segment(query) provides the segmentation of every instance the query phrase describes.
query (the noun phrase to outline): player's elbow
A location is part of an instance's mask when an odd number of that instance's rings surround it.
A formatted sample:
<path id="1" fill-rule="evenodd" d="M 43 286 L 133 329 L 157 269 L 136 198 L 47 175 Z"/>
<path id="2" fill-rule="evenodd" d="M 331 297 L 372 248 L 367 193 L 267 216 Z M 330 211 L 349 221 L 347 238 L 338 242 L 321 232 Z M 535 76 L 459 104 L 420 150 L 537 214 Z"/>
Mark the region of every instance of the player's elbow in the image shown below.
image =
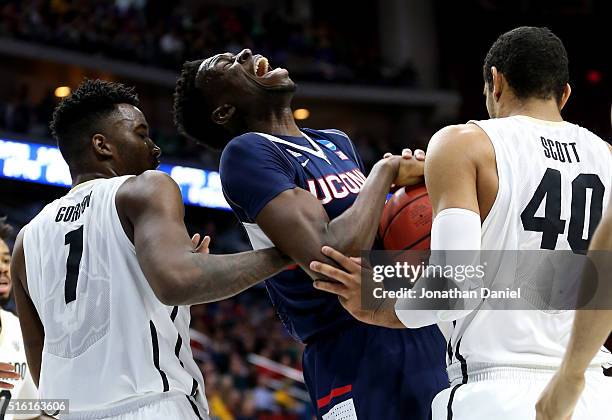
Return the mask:
<path id="1" fill-rule="evenodd" d="M 182 300 L 183 296 L 179 289 L 170 287 L 166 287 L 162 289 L 155 292 L 156 296 L 161 303 L 168 306 L 179 306 L 183 304 Z"/>
<path id="2" fill-rule="evenodd" d="M 155 293 L 162 304 L 169 306 L 180 306 L 189 304 L 189 292 L 188 288 L 181 284 L 176 283 L 171 287 L 169 286 L 164 288 L 159 294 Z"/>
<path id="3" fill-rule="evenodd" d="M 360 229 L 355 229 L 351 232 L 344 232 L 344 234 L 338 234 L 332 229 L 328 229 L 325 234 L 324 238 L 322 240 L 322 245 L 326 245 L 346 255 L 354 256 L 358 256 L 364 248 L 366 244 L 364 244 L 364 239 L 361 234 Z"/>
<path id="4" fill-rule="evenodd" d="M 188 299 L 190 288 L 184 277 L 178 276 L 174 273 L 167 271 L 158 273 L 155 277 L 154 284 L 152 284 L 152 288 L 158 300 L 163 304 L 169 306 L 185 305 Z"/>

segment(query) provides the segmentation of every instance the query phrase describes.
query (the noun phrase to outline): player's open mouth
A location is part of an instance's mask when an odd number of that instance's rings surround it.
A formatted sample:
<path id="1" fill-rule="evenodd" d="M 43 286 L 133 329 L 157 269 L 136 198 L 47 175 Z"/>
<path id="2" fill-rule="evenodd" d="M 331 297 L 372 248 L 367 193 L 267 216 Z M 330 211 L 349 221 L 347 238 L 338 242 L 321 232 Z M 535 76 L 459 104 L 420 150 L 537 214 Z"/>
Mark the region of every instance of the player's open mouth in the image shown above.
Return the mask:
<path id="1" fill-rule="evenodd" d="M 270 65 L 268 60 L 266 57 L 259 55 L 255 55 L 253 58 L 253 64 L 252 71 L 253 75 L 257 81 L 263 84 L 267 85 L 271 84 L 275 84 L 281 80 L 276 78 L 284 78 L 288 74 L 286 69 L 281 68 L 277 68 L 273 69 Z"/>
<path id="2" fill-rule="evenodd" d="M 267 58 L 262 56 L 256 56 L 254 62 L 254 66 L 253 70 L 256 77 L 262 77 L 266 75 L 270 70 L 270 66 Z"/>

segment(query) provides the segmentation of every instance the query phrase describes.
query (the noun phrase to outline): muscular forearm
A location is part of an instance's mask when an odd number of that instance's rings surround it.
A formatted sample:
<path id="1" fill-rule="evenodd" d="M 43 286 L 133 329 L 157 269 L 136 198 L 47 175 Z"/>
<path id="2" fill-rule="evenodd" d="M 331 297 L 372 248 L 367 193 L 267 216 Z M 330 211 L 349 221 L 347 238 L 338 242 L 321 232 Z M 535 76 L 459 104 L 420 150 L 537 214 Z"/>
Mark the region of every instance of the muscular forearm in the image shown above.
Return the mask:
<path id="1" fill-rule="evenodd" d="M 604 343 L 612 330 L 612 310 L 582 310 L 576 312 L 576 316 L 573 328 L 572 337 L 561 366 L 561 371 L 566 374 L 573 375 L 582 375 Z"/>
<path id="2" fill-rule="evenodd" d="M 176 280 L 177 286 L 167 299 L 165 303 L 169 305 L 183 305 L 205 303 L 226 299 L 239 293 L 277 273 L 290 264 L 291 260 L 284 256 L 275 248 L 226 255 L 212 255 L 192 253 L 187 256 L 186 270 L 182 270 L 184 277 Z"/>
<path id="3" fill-rule="evenodd" d="M 323 242 L 348 255 L 358 255 L 363 249 L 370 249 L 373 243 L 387 195 L 394 179 L 395 173 L 392 164 L 389 160 L 384 160 L 377 163 L 372 170 L 354 203 L 348 210 L 328 223 Z"/>

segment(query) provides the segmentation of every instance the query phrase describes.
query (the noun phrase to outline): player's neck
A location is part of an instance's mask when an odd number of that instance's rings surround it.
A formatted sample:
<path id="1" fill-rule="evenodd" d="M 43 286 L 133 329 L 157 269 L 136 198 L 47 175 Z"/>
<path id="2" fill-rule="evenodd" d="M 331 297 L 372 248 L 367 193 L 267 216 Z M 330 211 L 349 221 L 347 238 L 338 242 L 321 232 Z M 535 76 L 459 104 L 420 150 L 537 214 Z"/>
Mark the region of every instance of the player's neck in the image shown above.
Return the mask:
<path id="1" fill-rule="evenodd" d="M 248 123 L 250 131 L 261 132 L 274 135 L 301 136 L 301 132 L 298 126 L 296 125 L 291 108 L 288 107 L 276 112 L 271 112 L 263 116 L 257 117 Z"/>
<path id="2" fill-rule="evenodd" d="M 91 171 L 87 172 L 79 173 L 73 176 L 73 180 L 72 187 L 73 188 L 78 185 L 95 179 L 106 178 L 111 178 L 119 175 L 115 172 L 110 173 L 107 171 Z"/>
<path id="3" fill-rule="evenodd" d="M 553 99 L 546 100 L 538 99 L 529 99 L 520 101 L 516 100 L 508 106 L 506 110 L 500 109 L 500 117 L 522 115 L 541 120 L 550 121 L 563 121 L 557 102 Z"/>

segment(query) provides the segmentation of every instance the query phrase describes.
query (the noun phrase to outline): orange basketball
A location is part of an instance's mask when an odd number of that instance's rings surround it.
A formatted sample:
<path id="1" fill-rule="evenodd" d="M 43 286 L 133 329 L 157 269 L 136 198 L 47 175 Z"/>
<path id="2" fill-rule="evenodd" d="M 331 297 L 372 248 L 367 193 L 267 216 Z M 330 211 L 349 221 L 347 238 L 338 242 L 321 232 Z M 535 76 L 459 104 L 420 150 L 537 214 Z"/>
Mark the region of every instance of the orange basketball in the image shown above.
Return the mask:
<path id="1" fill-rule="evenodd" d="M 421 250 L 430 250 L 430 236 L 432 224 L 432 208 L 425 185 L 419 184 L 414 186 L 402 188 L 395 192 L 385 205 L 379 226 L 378 233 L 386 250 L 406 250 L 410 249 Z"/>

